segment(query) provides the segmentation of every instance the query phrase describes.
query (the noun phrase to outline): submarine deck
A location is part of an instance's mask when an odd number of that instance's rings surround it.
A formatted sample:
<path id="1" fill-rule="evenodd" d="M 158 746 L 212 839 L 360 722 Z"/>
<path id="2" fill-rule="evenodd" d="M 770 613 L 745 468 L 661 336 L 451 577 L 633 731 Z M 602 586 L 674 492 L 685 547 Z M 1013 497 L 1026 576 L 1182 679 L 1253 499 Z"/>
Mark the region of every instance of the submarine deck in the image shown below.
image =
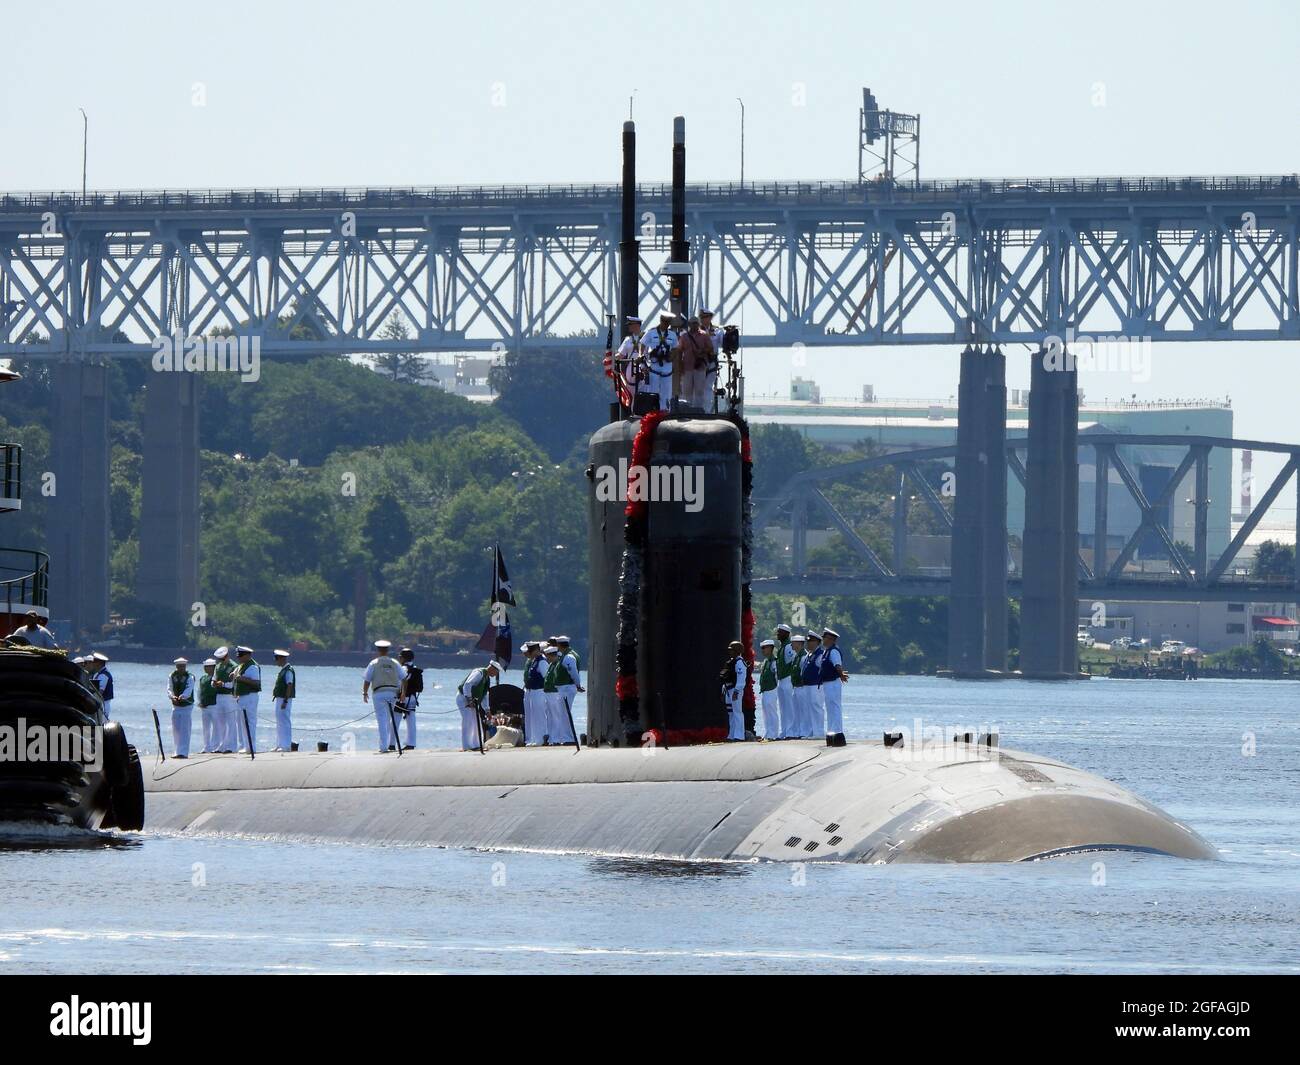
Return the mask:
<path id="1" fill-rule="evenodd" d="M 395 754 L 334 752 L 200 757 L 157 764 L 146 774 L 148 828 L 169 833 L 223 833 L 486 849 L 527 850 L 704 860 L 1013 861 L 1084 850 L 1129 849 L 1200 858 L 1216 856 L 1197 834 L 1118 786 L 1055 760 L 1012 750 L 955 744 L 901 750 L 868 740 L 830 749 L 815 740 L 648 749 L 501 748 L 482 755 L 449 750 L 424 750 Z"/>

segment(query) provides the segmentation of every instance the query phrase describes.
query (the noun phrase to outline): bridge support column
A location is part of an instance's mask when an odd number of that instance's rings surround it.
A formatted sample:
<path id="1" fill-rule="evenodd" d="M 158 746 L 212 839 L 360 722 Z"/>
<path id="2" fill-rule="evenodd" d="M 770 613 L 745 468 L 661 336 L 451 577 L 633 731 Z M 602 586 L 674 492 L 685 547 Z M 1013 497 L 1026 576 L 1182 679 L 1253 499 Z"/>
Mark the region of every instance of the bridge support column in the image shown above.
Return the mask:
<path id="1" fill-rule="evenodd" d="M 110 532 L 108 367 L 104 364 L 79 361 L 58 362 L 52 370 L 53 398 L 53 420 L 51 437 L 51 465 L 54 478 L 47 537 L 51 556 L 50 577 L 50 617 L 70 620 L 75 640 L 84 644 L 83 634 L 98 640 L 109 613 L 109 544 Z"/>
<path id="2" fill-rule="evenodd" d="M 1005 358 L 1001 353 L 968 349 L 962 353 L 959 390 L 955 512 L 952 533 L 952 580 L 949 611 L 949 668 L 957 675 L 984 675 L 990 670 L 1001 672 L 1006 669 L 1006 579 Z"/>
<path id="3" fill-rule="evenodd" d="M 1077 431 L 1078 408 L 1077 373 L 1073 368 L 1047 368 L 1043 351 L 1032 356 L 1025 512 L 1023 586 L 1021 628 L 1021 671 L 1027 678 L 1058 679 L 1077 676 L 1077 600 L 1078 586 L 1077 535 L 1078 501 Z"/>
<path id="4" fill-rule="evenodd" d="M 198 596 L 198 535 L 199 493 L 198 400 L 201 384 L 195 373 L 153 373 L 146 391 L 142 454 L 142 486 L 140 528 L 140 555 L 135 593 L 142 602 L 174 609 L 188 616 Z"/>
<path id="5" fill-rule="evenodd" d="M 1008 646 L 1007 545 L 1006 386 L 1006 359 L 1001 350 L 991 350 L 983 356 L 983 393 L 982 500 L 983 554 L 981 566 L 984 648 L 984 669 L 1006 672 Z"/>

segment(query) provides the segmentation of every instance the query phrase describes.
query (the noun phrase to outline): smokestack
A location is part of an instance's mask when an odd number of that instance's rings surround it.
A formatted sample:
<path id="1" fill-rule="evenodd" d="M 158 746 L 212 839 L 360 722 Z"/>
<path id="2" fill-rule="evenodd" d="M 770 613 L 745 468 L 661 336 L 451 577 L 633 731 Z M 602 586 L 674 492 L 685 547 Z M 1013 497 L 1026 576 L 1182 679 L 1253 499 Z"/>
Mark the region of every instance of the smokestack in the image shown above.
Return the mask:
<path id="1" fill-rule="evenodd" d="M 620 258 L 620 336 L 624 337 L 629 333 L 628 316 L 639 314 L 639 242 L 636 238 L 636 141 L 634 121 L 629 120 L 623 124 L 623 174 Z"/>
<path id="2" fill-rule="evenodd" d="M 686 238 L 686 206 L 685 183 L 686 179 L 685 118 L 677 115 L 674 119 L 673 130 L 672 178 L 672 238 L 670 250 L 670 263 L 689 264 L 689 245 Z M 673 270 L 671 280 L 671 308 L 684 318 L 689 314 L 689 269 L 678 272 Z"/>
<path id="3" fill-rule="evenodd" d="M 1243 450 L 1241 460 L 1240 516 L 1243 520 L 1251 513 L 1252 504 L 1253 474 L 1252 470 L 1253 454 L 1251 450 Z"/>

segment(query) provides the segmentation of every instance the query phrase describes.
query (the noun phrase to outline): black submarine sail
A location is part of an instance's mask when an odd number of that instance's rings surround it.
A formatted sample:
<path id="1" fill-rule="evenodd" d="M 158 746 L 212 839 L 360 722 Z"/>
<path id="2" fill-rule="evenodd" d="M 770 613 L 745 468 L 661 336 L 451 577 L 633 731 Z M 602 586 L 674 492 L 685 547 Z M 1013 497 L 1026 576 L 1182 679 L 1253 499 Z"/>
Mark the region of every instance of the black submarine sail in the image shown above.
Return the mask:
<path id="1" fill-rule="evenodd" d="M 614 420 L 593 434 L 589 445 L 590 629 L 591 634 L 588 695 L 588 743 L 599 746 L 675 745 L 722 740 L 727 733 L 717 674 L 728 642 L 740 639 L 752 667 L 753 620 L 749 592 L 750 569 L 749 500 L 751 481 L 748 427 L 741 416 L 737 390 L 732 387 L 718 414 L 690 408 L 659 410 L 655 398 L 642 394 L 628 417 L 623 401 L 614 405 Z M 685 221 L 685 120 L 674 119 L 671 254 L 665 269 L 676 329 L 684 329 L 689 316 L 691 268 Z M 620 310 L 624 321 L 637 312 L 638 244 L 635 238 L 635 129 L 630 121 L 624 124 Z M 744 700 L 747 730 L 753 730 L 754 700 L 751 681 Z"/>

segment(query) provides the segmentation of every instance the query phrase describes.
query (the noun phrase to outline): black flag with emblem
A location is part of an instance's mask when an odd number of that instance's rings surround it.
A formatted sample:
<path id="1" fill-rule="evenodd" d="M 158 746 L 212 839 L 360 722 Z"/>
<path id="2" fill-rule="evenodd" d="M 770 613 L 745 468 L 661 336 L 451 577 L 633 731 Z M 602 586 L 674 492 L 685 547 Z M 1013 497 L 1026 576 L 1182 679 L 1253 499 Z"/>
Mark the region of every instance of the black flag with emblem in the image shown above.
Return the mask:
<path id="1" fill-rule="evenodd" d="M 492 650 L 496 658 L 508 667 L 513 656 L 513 636 L 508 614 L 504 608 L 508 605 L 516 605 L 510 580 L 500 548 L 498 544 L 495 553 L 493 584 L 490 599 L 491 614 L 489 624 L 480 645 L 485 642 L 491 629 L 495 629 L 495 638 L 492 643 Z"/>

